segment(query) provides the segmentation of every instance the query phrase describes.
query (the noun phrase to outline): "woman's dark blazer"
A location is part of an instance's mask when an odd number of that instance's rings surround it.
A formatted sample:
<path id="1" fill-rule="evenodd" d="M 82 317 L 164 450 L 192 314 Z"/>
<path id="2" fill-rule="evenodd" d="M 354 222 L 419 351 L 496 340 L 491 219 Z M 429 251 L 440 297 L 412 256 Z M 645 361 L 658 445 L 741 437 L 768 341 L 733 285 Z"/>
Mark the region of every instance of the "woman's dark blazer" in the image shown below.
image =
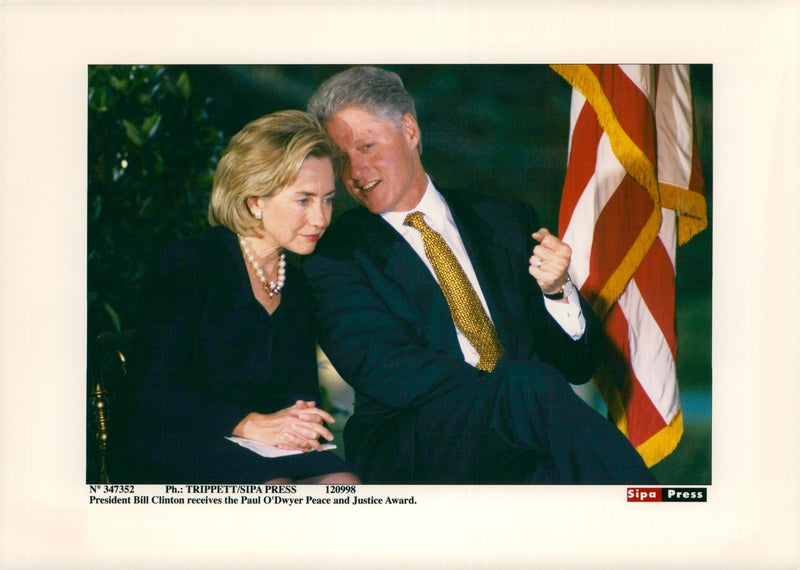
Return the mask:
<path id="1" fill-rule="evenodd" d="M 278 476 L 308 476 L 308 454 L 283 461 L 282 467 L 224 439 L 249 412 L 269 413 L 290 406 L 298 399 L 320 402 L 309 291 L 304 275 L 296 267 L 287 267 L 287 280 L 278 309 L 270 316 L 254 297 L 236 234 L 221 226 L 176 244 L 165 252 L 156 282 L 145 299 L 137 332 L 137 348 L 132 359 L 127 429 L 124 434 L 125 468 L 132 478 L 165 481 L 262 482 Z"/>

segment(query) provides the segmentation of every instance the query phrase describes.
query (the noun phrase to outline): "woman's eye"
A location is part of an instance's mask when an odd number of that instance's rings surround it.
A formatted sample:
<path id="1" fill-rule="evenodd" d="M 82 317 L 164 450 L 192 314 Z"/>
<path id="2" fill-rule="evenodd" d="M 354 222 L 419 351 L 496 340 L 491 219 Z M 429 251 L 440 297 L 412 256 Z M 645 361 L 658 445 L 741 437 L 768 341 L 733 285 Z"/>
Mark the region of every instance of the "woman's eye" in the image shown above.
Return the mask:
<path id="1" fill-rule="evenodd" d="M 309 202 L 308 198 L 301 198 L 297 200 L 297 203 L 301 205 L 305 205 Z"/>

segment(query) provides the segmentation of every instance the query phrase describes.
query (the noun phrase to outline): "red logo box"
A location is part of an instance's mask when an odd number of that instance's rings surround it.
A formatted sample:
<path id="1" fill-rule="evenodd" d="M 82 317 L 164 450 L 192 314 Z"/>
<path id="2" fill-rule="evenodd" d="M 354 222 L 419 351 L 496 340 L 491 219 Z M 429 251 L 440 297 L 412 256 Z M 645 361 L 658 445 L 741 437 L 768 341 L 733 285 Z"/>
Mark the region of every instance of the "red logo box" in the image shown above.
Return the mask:
<path id="1" fill-rule="evenodd" d="M 692 488 L 680 488 L 666 487 L 662 488 L 648 487 L 632 487 L 627 489 L 627 502 L 707 502 L 707 489 L 694 487 Z"/>

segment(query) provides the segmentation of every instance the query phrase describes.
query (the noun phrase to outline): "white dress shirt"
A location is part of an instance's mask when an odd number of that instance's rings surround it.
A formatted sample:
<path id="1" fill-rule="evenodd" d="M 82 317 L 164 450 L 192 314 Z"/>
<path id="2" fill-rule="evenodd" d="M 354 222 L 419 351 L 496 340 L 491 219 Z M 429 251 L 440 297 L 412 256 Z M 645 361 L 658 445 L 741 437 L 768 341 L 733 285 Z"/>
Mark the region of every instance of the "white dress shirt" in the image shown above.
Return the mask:
<path id="1" fill-rule="evenodd" d="M 435 280 L 435 272 L 425 253 L 423 241 L 419 231 L 403 224 L 408 213 L 418 211 L 423 213 L 426 224 L 433 230 L 440 234 L 453 252 L 478 296 L 488 317 L 492 318 L 472 265 L 453 219 L 449 206 L 428 177 L 428 186 L 419 204 L 414 208 L 406 212 L 388 212 L 381 215 L 409 244 L 428 268 Z M 581 311 L 577 292 L 573 291 L 566 304 L 544 298 L 546 308 L 563 329 L 575 340 L 582 336 L 585 328 L 585 321 Z M 466 362 L 475 366 L 479 359 L 478 353 L 462 332 L 456 327 L 457 337 Z M 521 259 L 521 264 L 528 261 Z"/>

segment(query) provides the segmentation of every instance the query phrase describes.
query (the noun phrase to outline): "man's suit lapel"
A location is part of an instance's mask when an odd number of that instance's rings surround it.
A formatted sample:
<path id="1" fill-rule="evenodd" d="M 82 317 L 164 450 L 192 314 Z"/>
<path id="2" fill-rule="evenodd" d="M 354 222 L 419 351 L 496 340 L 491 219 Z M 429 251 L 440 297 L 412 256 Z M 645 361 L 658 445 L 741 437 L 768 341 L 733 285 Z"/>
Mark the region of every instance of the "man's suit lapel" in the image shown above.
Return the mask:
<path id="1" fill-rule="evenodd" d="M 410 321 L 419 319 L 427 335 L 445 344 L 448 351 L 452 350 L 459 355 L 460 349 L 450 313 L 441 290 L 425 265 L 408 244 L 392 227 L 379 216 L 370 214 L 364 210 L 363 222 L 365 230 L 362 235 L 369 236 L 369 247 L 384 274 L 411 304 L 416 315 L 410 317 Z M 503 243 L 503 236 L 484 220 L 468 201 L 459 199 L 459 194 L 451 192 L 443 192 L 476 274 L 499 336 L 506 347 L 511 348 L 516 336 L 509 326 L 508 317 L 512 301 L 504 296 L 514 294 L 513 287 L 504 287 L 504 283 L 512 283 L 511 264 L 508 249 Z"/>
<path id="2" fill-rule="evenodd" d="M 396 290 L 387 289 L 381 293 L 396 305 L 392 308 L 402 316 L 403 311 L 414 311 L 407 316 L 408 322 L 420 322 L 426 335 L 442 345 L 446 351 L 460 354 L 460 349 L 449 309 L 440 288 L 426 266 L 404 239 L 386 222 L 380 216 L 364 213 L 365 230 L 362 235 L 369 236 L 368 247 L 372 252 L 379 269 Z"/>
<path id="3" fill-rule="evenodd" d="M 466 202 L 458 199 L 458 195 L 452 192 L 442 192 L 446 199 L 463 242 L 469 256 L 488 306 L 491 317 L 500 338 L 507 349 L 514 336 L 508 329 L 507 316 L 509 312 L 509 304 L 504 295 L 509 288 L 504 286 L 504 282 L 510 282 L 511 278 L 509 253 L 502 241 L 502 237 Z"/>

